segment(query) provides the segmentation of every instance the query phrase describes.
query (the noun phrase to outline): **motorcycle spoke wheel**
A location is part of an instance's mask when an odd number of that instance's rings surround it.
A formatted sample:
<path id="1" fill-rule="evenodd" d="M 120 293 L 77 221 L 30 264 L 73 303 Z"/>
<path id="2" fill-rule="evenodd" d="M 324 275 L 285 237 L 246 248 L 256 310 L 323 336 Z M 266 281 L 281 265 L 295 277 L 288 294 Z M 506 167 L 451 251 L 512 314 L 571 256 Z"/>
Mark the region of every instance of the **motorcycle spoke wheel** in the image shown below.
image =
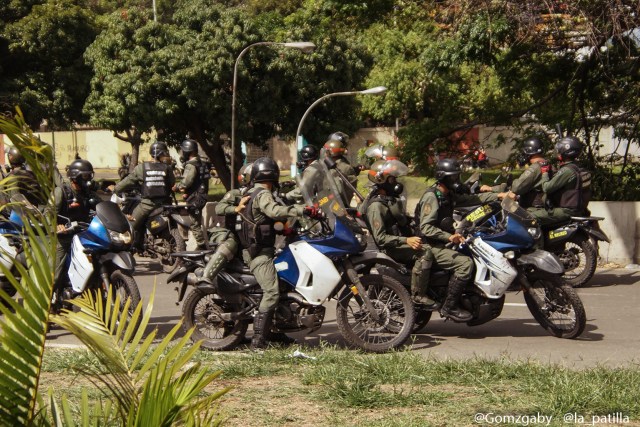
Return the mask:
<path id="1" fill-rule="evenodd" d="M 193 289 L 184 301 L 183 310 L 184 321 L 183 325 L 185 332 L 195 327 L 191 339 L 195 342 L 203 339 L 202 348 L 215 351 L 229 350 L 238 345 L 244 337 L 248 327 L 248 320 L 223 320 L 224 313 L 238 312 L 242 307 L 238 304 L 225 304 L 212 290 Z"/>
<path id="2" fill-rule="evenodd" d="M 182 236 L 177 228 L 171 229 L 163 239 L 163 244 L 166 250 L 164 254 L 161 255 L 161 261 L 163 272 L 170 274 L 179 266 L 182 261 L 180 258 L 170 256 L 171 253 L 186 251 L 186 244 Z"/>
<path id="3" fill-rule="evenodd" d="M 596 268 L 597 250 L 592 241 L 584 236 L 580 237 L 567 242 L 563 251 L 555 253 L 560 259 L 565 269 L 564 278 L 567 283 L 574 287 L 579 287 L 583 286 L 593 277 Z"/>
<path id="4" fill-rule="evenodd" d="M 560 277 L 553 275 L 547 277 L 529 278 L 532 287 L 524 293 L 525 303 L 538 323 L 551 334 L 560 338 L 577 338 L 583 331 L 586 324 L 586 314 L 581 300 L 575 290 Z"/>
<path id="5" fill-rule="evenodd" d="M 410 336 L 413 327 L 415 314 L 414 307 L 408 292 L 401 284 L 387 276 L 377 275 L 365 275 L 360 278 L 379 318 L 376 320 L 368 310 L 361 298 L 356 298 L 350 290 L 342 294 L 336 309 L 337 323 L 339 330 L 344 338 L 349 344 L 371 352 L 382 352 L 402 346 Z"/>

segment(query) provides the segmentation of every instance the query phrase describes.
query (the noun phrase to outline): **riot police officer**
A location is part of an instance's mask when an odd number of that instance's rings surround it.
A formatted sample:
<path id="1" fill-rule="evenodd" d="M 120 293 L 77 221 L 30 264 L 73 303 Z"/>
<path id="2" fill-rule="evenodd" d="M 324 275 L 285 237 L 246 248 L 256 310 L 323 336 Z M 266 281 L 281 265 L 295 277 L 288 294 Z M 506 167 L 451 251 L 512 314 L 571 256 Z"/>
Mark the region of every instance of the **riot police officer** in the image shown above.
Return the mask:
<path id="1" fill-rule="evenodd" d="M 405 214 L 403 205 L 400 201 L 400 196 L 403 191 L 403 184 L 397 181 L 397 178 L 407 174 L 408 167 L 398 160 L 387 161 L 378 159 L 371 167 L 368 174 L 368 178 L 374 185 L 372 192 L 376 195 L 366 200 L 367 205 L 363 210 L 366 214 L 367 221 L 371 230 L 373 238 L 377 245 L 395 260 L 405 265 L 413 264 L 411 279 L 411 290 L 412 298 L 415 303 L 426 305 L 426 309 L 435 310 L 439 308 L 436 302 L 427 297 L 427 293 L 431 267 L 433 263 L 433 255 L 429 246 L 422 243 L 421 237 L 415 235 L 410 223 L 410 218 Z"/>
<path id="2" fill-rule="evenodd" d="M 318 184 L 322 182 L 320 178 L 321 172 L 319 166 L 318 159 L 319 153 L 317 147 L 310 145 L 305 145 L 299 152 L 299 156 L 301 160 L 300 165 L 302 170 L 301 183 L 302 188 L 297 187 L 285 194 L 284 198 L 289 201 L 294 201 L 300 203 L 303 201 L 303 195 L 306 194 L 312 197 L 318 192 L 319 188 L 316 188 Z"/>
<path id="3" fill-rule="evenodd" d="M 262 299 L 260 303 L 258 312 L 254 319 L 254 334 L 251 345 L 253 349 L 261 349 L 265 348 L 269 339 L 275 310 L 279 300 L 279 289 L 277 275 L 273 261 L 274 257 L 276 233 L 274 227 L 276 220 L 285 220 L 291 217 L 301 217 L 306 209 L 301 205 L 283 206 L 274 199 L 272 192 L 279 181 L 280 173 L 279 167 L 273 159 L 266 157 L 261 157 L 254 162 L 251 171 L 251 180 L 254 186 L 248 193 L 248 198 L 242 214 L 243 219 L 239 237 L 244 250 L 245 258 L 251 270 L 263 291 Z"/>
<path id="4" fill-rule="evenodd" d="M 99 196 L 94 190 L 94 172 L 92 164 L 88 161 L 83 159 L 76 159 L 67 167 L 67 176 L 70 184 L 65 183 L 54 189 L 54 197 L 57 215 L 59 216 L 57 225 L 58 239 L 56 251 L 56 262 L 54 284 L 60 287 L 66 258 L 69 253 L 73 236 L 66 233 L 66 224 L 70 221 L 75 221 L 87 223 L 91 221 L 91 212 L 100 200 Z"/>
<path id="5" fill-rule="evenodd" d="M 235 257 L 238 251 L 239 244 L 235 229 L 238 222 L 238 214 L 244 207 L 242 200 L 250 186 L 250 179 L 252 163 L 250 163 L 241 167 L 239 171 L 238 180 L 240 187 L 227 192 L 219 202 L 215 205 L 215 214 L 223 219 L 220 224 L 208 230 L 210 237 L 209 242 L 217 245 L 216 250 L 211 256 L 205 267 L 203 274 L 203 279 L 207 281 L 212 281 L 215 277 L 225 266 L 225 265 Z"/>
<path id="6" fill-rule="evenodd" d="M 171 202 L 171 190 L 176 182 L 167 145 L 163 142 L 157 141 L 150 146 L 149 152 L 153 160 L 144 162 L 137 165 L 132 173 L 127 176 L 114 187 L 109 187 L 117 193 L 141 186 L 141 201 L 131 214 L 134 220 L 133 227 L 135 236 L 134 243 L 135 248 L 140 252 L 144 250 L 142 246 L 145 232 L 146 221 L 150 213 L 155 209 Z"/>
<path id="7" fill-rule="evenodd" d="M 447 296 L 441 308 L 441 316 L 460 322 L 466 322 L 472 319 L 473 315 L 459 306 L 460 298 L 472 278 L 473 264 L 471 258 L 459 252 L 445 247 L 448 242 L 458 244 L 464 242 L 464 237 L 454 231 L 452 218 L 454 206 L 472 206 L 496 200 L 505 194 L 487 193 L 476 195 L 465 194 L 465 187 L 460 181 L 461 169 L 459 163 L 453 159 L 444 159 L 437 162 L 435 174 L 436 183 L 425 191 L 416 206 L 415 217 L 420 226 L 418 231 L 423 239 L 431 248 L 434 259 L 434 266 L 452 272 L 448 287 Z"/>
<path id="8" fill-rule="evenodd" d="M 189 209 L 189 214 L 191 221 L 190 229 L 196 241 L 198 250 L 202 250 L 207 248 L 206 239 L 202 226 L 202 210 L 206 204 L 208 195 L 210 174 L 208 165 L 199 158 L 198 151 L 198 145 L 196 141 L 192 139 L 185 139 L 181 145 L 181 160 L 184 166 L 184 170 L 181 182 L 172 189 L 181 192 L 187 203 L 191 206 L 193 210 Z"/>
<path id="9" fill-rule="evenodd" d="M 533 212 L 543 226 L 569 220 L 571 216 L 578 216 L 585 215 L 591 195 L 591 173 L 578 165 L 576 161 L 583 149 L 583 145 L 579 139 L 573 136 L 566 136 L 556 143 L 555 148 L 561 166 L 551 179 L 550 174 L 550 165 L 541 166 L 542 176 L 542 189 L 546 195 L 548 205 L 548 209 L 537 209 Z"/>
<path id="10" fill-rule="evenodd" d="M 38 184 L 35 174 L 27 168 L 25 159 L 16 147 L 11 147 L 7 153 L 7 159 L 10 166 L 9 172 L 5 177 L 14 177 L 9 183 L 9 188 L 7 188 L 7 192 L 10 197 L 16 194 L 22 194 L 32 204 L 36 206 L 47 203 L 42 194 L 38 190 Z"/>
<path id="11" fill-rule="evenodd" d="M 358 173 L 351 165 L 345 156 L 348 140 L 348 136 L 342 132 L 333 132 L 328 138 L 323 147 L 325 151 L 336 163 L 336 169 L 340 171 L 343 174 L 355 189 L 357 185 L 357 177 Z M 354 193 L 347 185 L 340 185 L 339 190 L 345 206 L 350 206 Z M 342 183 L 341 179 L 336 179 L 336 183 Z"/>

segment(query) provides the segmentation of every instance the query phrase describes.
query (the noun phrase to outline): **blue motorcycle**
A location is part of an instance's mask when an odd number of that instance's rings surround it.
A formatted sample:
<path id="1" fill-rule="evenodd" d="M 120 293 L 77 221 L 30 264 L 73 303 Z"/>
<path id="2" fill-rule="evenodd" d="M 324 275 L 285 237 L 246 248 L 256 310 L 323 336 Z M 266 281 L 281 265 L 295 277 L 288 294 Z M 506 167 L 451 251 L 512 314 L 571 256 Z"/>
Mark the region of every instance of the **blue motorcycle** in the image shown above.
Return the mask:
<path id="1" fill-rule="evenodd" d="M 401 284 L 387 276 L 360 272 L 371 270 L 374 265 L 398 265 L 382 253 L 363 252 L 367 244 L 365 232 L 343 206 L 334 186 L 326 185 L 313 199 L 324 214 L 295 224 L 291 227 L 281 224 L 275 229 L 288 230 L 287 236 L 277 254 L 274 262 L 280 284 L 280 299 L 275 312 L 272 332 L 285 333 L 307 330 L 311 332 L 321 327 L 325 314 L 325 304 L 332 299 L 337 299 L 336 315 L 339 332 L 350 345 L 372 352 L 382 352 L 402 346 L 411 334 L 414 317 L 414 309 L 409 293 Z M 194 287 L 183 303 L 184 328 L 196 327 L 192 339 L 204 340 L 202 347 L 213 350 L 231 349 L 242 341 L 261 300 L 262 290 L 247 266 L 236 257 L 222 270 L 210 284 L 199 280 L 211 250 L 202 252 L 186 252 L 173 254 L 182 259 L 181 265 L 166 281 L 182 283 L 179 293 L 181 301 L 189 285 Z M 322 177 L 331 179 L 328 169 Z M 310 196 L 306 195 L 307 204 L 313 204 Z M 307 188 L 319 188 L 325 182 Z"/>
<path id="2" fill-rule="evenodd" d="M 483 324 L 501 316 L 507 290 L 521 290 L 529 310 L 538 323 L 551 334 L 560 338 L 576 338 L 583 332 L 586 322 L 586 316 L 583 304 L 573 287 L 563 279 L 564 268 L 555 254 L 536 248 L 541 236 L 541 230 L 534 217 L 509 197 L 502 202 L 494 202 L 480 206 L 467 213 L 458 224 L 456 231 L 465 236 L 465 243 L 456 249 L 471 257 L 476 265 L 473 285 L 468 287 L 461 297 L 460 304 L 474 316 L 466 325 L 473 326 Z M 449 272 L 433 269 L 428 296 L 441 303 L 446 300 Z M 407 280 L 399 273 L 382 268 L 381 270 L 399 280 Z M 420 320 L 423 328 L 427 323 L 431 314 L 427 311 Z"/>
<path id="3" fill-rule="evenodd" d="M 135 261 L 131 254 L 132 238 L 132 231 L 130 223 L 116 204 L 109 201 L 103 201 L 96 205 L 95 214 L 90 223 L 68 222 L 66 233 L 73 234 L 70 252 L 66 260 L 67 279 L 61 289 L 56 289 L 54 293 L 53 307 L 55 311 L 63 307 L 65 301 L 73 298 L 86 290 L 101 289 L 106 292 L 109 286 L 113 287 L 116 292 L 120 294 L 123 304 L 128 297 L 131 301 L 130 306 L 130 312 L 138 305 L 141 299 L 139 290 L 133 275 L 135 268 Z"/>

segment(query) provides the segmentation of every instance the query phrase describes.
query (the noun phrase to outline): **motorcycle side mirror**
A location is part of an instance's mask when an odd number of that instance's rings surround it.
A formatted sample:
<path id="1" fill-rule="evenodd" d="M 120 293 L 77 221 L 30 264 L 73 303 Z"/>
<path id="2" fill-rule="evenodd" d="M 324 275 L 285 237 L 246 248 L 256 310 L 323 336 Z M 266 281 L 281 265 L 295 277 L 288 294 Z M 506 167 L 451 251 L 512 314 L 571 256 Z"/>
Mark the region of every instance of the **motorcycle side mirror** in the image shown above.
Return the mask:
<path id="1" fill-rule="evenodd" d="M 327 156 L 323 160 L 328 169 L 335 169 L 337 165 L 335 161 L 331 157 Z"/>

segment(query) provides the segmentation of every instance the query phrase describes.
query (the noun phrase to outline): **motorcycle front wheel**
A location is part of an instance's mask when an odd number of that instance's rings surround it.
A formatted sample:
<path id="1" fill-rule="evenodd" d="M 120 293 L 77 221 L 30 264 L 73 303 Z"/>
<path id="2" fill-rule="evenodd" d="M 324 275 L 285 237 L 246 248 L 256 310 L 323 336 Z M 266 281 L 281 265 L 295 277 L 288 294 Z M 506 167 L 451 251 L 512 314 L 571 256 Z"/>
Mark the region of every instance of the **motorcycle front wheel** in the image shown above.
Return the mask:
<path id="1" fill-rule="evenodd" d="M 583 304 L 576 291 L 559 276 L 550 274 L 536 277 L 528 277 L 531 287 L 524 292 L 525 301 L 529 310 L 538 323 L 552 335 L 557 337 L 570 339 L 578 337 L 584 330 L 586 323 L 586 315 Z"/>
<path id="2" fill-rule="evenodd" d="M 363 275 L 360 279 L 379 318 L 375 320 L 360 296 L 347 289 L 341 294 L 336 309 L 337 325 L 341 334 L 348 344 L 358 347 L 370 352 L 384 352 L 402 346 L 409 337 L 413 329 L 415 313 L 409 292 L 397 281 L 387 276 L 377 275 Z"/>
<path id="3" fill-rule="evenodd" d="M 597 258 L 597 247 L 595 247 L 593 241 L 587 237 L 582 235 L 577 235 L 566 243 L 563 250 L 556 251 L 555 253 L 561 261 L 565 269 L 564 277 L 565 281 L 573 287 L 582 287 L 592 278 L 596 270 Z"/>
<path id="4" fill-rule="evenodd" d="M 201 347 L 208 350 L 219 351 L 232 349 L 242 341 L 248 328 L 248 320 L 223 320 L 223 314 L 241 311 L 241 304 L 228 304 L 218 297 L 213 290 L 205 290 L 194 288 L 187 296 L 183 305 L 183 314 L 184 320 L 183 327 L 185 331 L 196 327 L 191 337 L 192 341 L 203 340 Z"/>
<path id="5" fill-rule="evenodd" d="M 163 234 L 163 244 L 165 247 L 163 253 L 160 258 L 163 270 L 166 273 L 172 273 L 179 265 L 182 259 L 169 255 L 172 253 L 186 251 L 186 244 L 180 232 L 177 228 L 172 228 L 174 229 L 166 230 Z"/>
<path id="6" fill-rule="evenodd" d="M 125 304 L 128 298 L 131 300 L 128 310 L 130 318 L 136 308 L 141 303 L 141 298 L 138 286 L 134 278 L 127 273 L 120 270 L 114 270 L 110 276 L 110 284 L 113 288 L 113 297 L 115 298 L 116 294 L 120 296 L 120 303 L 121 309 Z M 141 311 L 137 321 L 136 329 L 141 323 L 143 315 Z"/>

